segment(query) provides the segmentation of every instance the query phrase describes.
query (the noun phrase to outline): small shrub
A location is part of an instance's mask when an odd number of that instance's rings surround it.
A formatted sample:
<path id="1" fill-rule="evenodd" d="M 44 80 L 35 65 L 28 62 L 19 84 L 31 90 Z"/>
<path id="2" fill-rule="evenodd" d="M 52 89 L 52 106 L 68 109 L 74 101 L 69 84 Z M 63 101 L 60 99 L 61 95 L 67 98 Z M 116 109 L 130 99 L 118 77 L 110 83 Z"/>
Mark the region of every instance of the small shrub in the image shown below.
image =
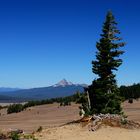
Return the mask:
<path id="1" fill-rule="evenodd" d="M 124 114 L 122 114 L 122 117 L 126 119 L 128 116 Z"/>
<path id="2" fill-rule="evenodd" d="M 127 124 L 127 120 L 125 119 L 121 119 L 121 124 L 123 125 Z"/>
<path id="3" fill-rule="evenodd" d="M 71 102 L 67 101 L 64 101 L 64 106 L 68 106 L 71 105 Z"/>
<path id="4" fill-rule="evenodd" d="M 30 134 L 26 134 L 25 136 L 24 134 L 24 139 L 30 139 L 34 140 L 34 138 L 35 140 L 34 135 Z"/>
<path id="5" fill-rule="evenodd" d="M 63 102 L 62 103 L 61 101 L 60 106 L 63 106 Z"/>
<path id="6" fill-rule="evenodd" d="M 128 101 L 128 103 L 132 104 L 133 103 L 133 99 L 131 97 Z"/>
<path id="7" fill-rule="evenodd" d="M 0 133 L 0 140 L 2 140 L 7 138 L 6 134 L 5 134 L 1 132 Z"/>
<path id="8" fill-rule="evenodd" d="M 43 129 L 41 125 L 37 130 L 37 132 L 41 132 Z"/>
<path id="9" fill-rule="evenodd" d="M 37 138 L 33 138 L 33 140 L 39 140 Z"/>
<path id="10" fill-rule="evenodd" d="M 17 132 L 12 132 L 11 135 L 12 140 L 20 140 L 20 138 L 19 134 L 15 133 Z"/>
<path id="11" fill-rule="evenodd" d="M 0 104 L 0 110 L 3 109 L 3 108 Z"/>

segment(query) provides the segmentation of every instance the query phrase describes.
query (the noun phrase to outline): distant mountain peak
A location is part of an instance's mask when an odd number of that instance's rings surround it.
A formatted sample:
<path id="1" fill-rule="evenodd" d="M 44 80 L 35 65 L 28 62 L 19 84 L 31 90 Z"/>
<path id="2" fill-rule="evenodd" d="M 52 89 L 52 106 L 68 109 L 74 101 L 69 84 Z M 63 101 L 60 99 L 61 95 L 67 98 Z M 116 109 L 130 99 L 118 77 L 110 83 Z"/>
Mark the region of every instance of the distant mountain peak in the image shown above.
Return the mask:
<path id="1" fill-rule="evenodd" d="M 54 85 L 54 87 L 63 86 L 63 87 L 71 85 L 75 85 L 73 83 L 66 80 L 67 79 L 62 79 L 62 80 L 58 82 L 58 83 Z"/>

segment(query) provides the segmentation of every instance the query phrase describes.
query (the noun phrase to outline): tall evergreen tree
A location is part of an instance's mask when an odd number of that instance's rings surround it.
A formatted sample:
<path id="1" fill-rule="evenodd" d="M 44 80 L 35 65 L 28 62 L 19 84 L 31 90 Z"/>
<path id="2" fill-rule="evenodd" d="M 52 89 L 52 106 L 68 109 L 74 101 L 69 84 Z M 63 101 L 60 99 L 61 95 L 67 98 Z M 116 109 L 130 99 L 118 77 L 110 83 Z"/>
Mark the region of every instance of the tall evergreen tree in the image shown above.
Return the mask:
<path id="1" fill-rule="evenodd" d="M 113 113 L 120 114 L 121 112 L 121 100 L 119 96 L 119 89 L 118 89 L 115 77 L 114 71 L 118 70 L 118 68 L 122 63 L 122 59 L 119 59 L 119 56 L 125 52 L 119 49 L 125 45 L 125 43 L 121 42 L 121 38 L 119 37 L 120 31 L 117 29 L 115 19 L 111 11 L 109 11 L 106 16 L 106 19 L 103 25 L 102 33 L 101 35 L 101 39 L 97 42 L 96 46 L 97 50 L 96 55 L 96 60 L 92 62 L 92 70 L 94 74 L 98 75 L 97 79 L 95 79 L 92 83 L 92 85 L 88 87 L 88 89 L 91 105 L 91 110 L 95 113 Z"/>

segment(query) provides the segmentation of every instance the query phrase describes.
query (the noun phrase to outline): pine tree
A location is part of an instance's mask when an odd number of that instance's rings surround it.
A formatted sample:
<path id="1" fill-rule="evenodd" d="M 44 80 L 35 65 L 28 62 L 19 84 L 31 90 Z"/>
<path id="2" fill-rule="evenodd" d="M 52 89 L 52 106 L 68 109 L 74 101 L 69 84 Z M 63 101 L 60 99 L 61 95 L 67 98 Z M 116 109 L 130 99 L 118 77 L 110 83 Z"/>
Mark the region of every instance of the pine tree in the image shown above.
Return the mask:
<path id="1" fill-rule="evenodd" d="M 123 54 L 125 52 L 119 49 L 125 45 L 126 44 L 120 41 L 123 40 L 119 37 L 120 31 L 117 29 L 115 19 L 111 11 L 110 10 L 107 14 L 105 22 L 104 21 L 101 37 L 101 39 L 97 42 L 96 46 L 97 50 L 96 55 L 96 60 L 92 62 L 92 70 L 94 74 L 98 75 L 97 79 L 95 79 L 92 83 L 92 85 L 88 87 L 88 89 L 91 105 L 91 111 L 94 113 L 111 113 L 120 114 L 121 112 L 121 99 L 119 95 L 119 91 L 115 77 L 114 71 L 117 71 L 119 66 L 122 64 L 122 59 L 119 59 L 119 56 Z"/>

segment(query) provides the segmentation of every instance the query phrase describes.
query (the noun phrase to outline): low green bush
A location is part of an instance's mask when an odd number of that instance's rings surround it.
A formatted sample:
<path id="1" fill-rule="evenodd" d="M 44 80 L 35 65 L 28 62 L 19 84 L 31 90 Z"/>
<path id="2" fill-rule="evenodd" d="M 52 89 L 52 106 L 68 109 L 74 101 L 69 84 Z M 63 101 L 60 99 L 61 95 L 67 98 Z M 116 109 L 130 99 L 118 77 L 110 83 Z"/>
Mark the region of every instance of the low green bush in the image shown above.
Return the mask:
<path id="1" fill-rule="evenodd" d="M 20 140 L 20 138 L 19 134 L 15 133 L 17 132 L 12 132 L 10 137 L 11 137 L 12 140 Z"/>
<path id="2" fill-rule="evenodd" d="M 12 104 L 14 105 L 10 105 L 7 110 L 8 115 L 9 114 L 12 113 L 16 113 L 21 112 L 24 108 L 22 104 Z"/>

